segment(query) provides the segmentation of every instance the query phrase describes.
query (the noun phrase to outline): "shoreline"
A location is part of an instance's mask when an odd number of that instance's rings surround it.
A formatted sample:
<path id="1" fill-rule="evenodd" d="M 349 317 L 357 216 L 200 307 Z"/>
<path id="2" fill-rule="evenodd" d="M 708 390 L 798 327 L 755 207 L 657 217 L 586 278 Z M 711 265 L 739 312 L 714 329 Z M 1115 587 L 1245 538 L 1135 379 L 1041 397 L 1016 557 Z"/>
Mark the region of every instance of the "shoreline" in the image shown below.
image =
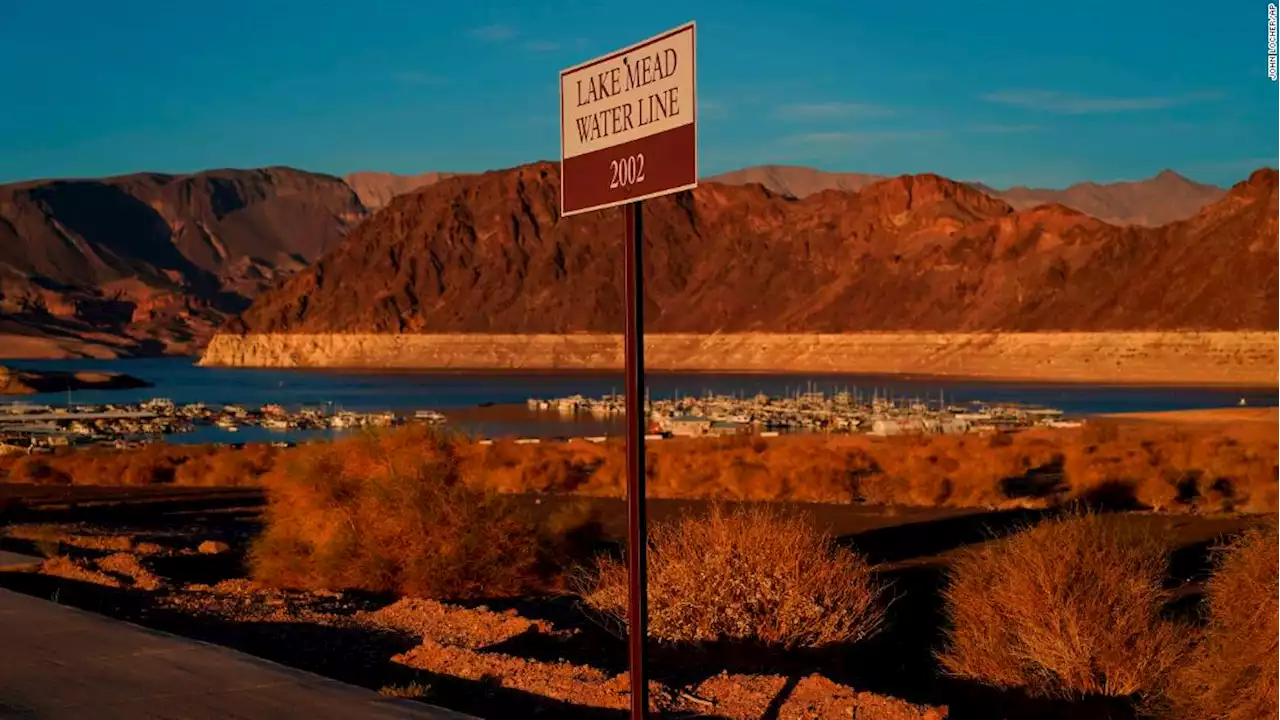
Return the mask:
<path id="1" fill-rule="evenodd" d="M 650 334 L 645 338 L 646 368 L 653 372 L 695 372 L 839 374 L 957 380 L 1146 386 L 1276 387 L 1280 363 L 1277 356 L 1277 332 L 1240 332 L 958 333 L 745 334 Z M 243 367 L 303 369 L 468 372 L 501 371 L 618 371 L 622 365 L 622 343 L 620 335 L 384 334 L 260 334 L 216 336 L 196 365 L 207 367 Z"/>
<path id="2" fill-rule="evenodd" d="M 680 369 L 656 368 L 646 366 L 646 376 L 681 375 L 708 376 L 735 375 L 764 378 L 795 374 L 814 379 L 855 377 L 870 380 L 925 382 L 1003 384 L 1033 384 L 1037 386 L 1060 386 L 1065 389 L 1091 387 L 1158 390 L 1180 388 L 1233 389 L 1249 392 L 1280 390 L 1280 383 L 1253 383 L 1230 381 L 1210 382 L 1071 378 L 1037 378 L 984 375 L 874 372 L 852 372 L 833 370 L 800 371 L 784 367 L 772 370 L 754 369 Z M 214 364 L 201 362 L 201 356 L 183 353 L 170 355 L 126 356 L 115 358 L 28 358 L 21 360 L 30 363 L 74 363 L 90 361 L 129 363 L 133 361 L 190 360 L 190 366 L 223 370 L 286 370 L 321 375 L 340 374 L 468 376 L 484 376 L 503 377 L 515 372 L 533 377 L 544 376 L 551 378 L 580 377 L 612 377 L 621 372 L 621 368 L 508 368 L 455 366 L 444 368 L 420 367 L 385 367 L 329 365 L 321 366 L 259 366 Z"/>

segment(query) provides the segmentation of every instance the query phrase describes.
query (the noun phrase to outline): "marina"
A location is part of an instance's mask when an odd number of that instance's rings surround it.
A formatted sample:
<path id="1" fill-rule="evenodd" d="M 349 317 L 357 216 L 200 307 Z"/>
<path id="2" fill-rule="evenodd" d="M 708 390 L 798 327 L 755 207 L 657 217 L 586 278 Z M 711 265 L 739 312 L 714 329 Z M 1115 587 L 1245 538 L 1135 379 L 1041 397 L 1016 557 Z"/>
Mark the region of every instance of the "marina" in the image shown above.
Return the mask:
<path id="1" fill-rule="evenodd" d="M 973 432 L 1014 431 L 1036 426 L 1075 427 L 1082 422 L 1065 418 L 1061 409 L 1016 403 L 992 404 L 974 400 L 963 404 L 948 404 L 943 393 L 933 400 L 916 397 L 904 398 L 874 390 L 865 397 L 856 389 L 827 393 L 808 388 L 788 396 L 710 394 L 647 400 L 649 431 L 653 434 L 690 437 L 758 433 L 798 432 L 821 433 L 861 433 L 880 436 L 911 434 L 957 434 Z M 607 418 L 624 414 L 625 397 L 614 394 L 592 399 L 578 395 L 550 399 L 530 398 L 525 402 L 531 411 Z"/>
<path id="2" fill-rule="evenodd" d="M 193 358 L 174 357 L 124 360 L 68 360 L 25 363 L 35 371 L 124 372 L 150 382 L 154 388 L 40 393 L 23 398 L 26 403 L 71 413 L 87 406 L 101 412 L 134 410 L 151 416 L 106 418 L 105 427 L 122 435 L 107 442 L 145 442 L 160 438 L 178 444 L 294 443 L 331 439 L 364 424 L 353 418 L 326 420 L 344 410 L 373 420 L 391 414 L 400 422 L 430 421 L 431 413 L 446 415 L 448 427 L 476 438 L 580 438 L 621 437 L 626 431 L 618 395 L 622 386 L 620 374 L 603 372 L 483 371 L 386 372 L 208 368 L 195 366 Z M 699 431 L 701 417 L 716 423 L 736 423 L 731 405 L 796 426 L 768 428 L 767 422 L 749 428 L 749 432 L 843 432 L 838 423 L 858 420 L 855 432 L 874 432 L 877 418 L 882 432 L 893 432 L 892 420 L 929 421 L 930 416 L 909 411 L 917 398 L 937 412 L 940 403 L 974 413 L 974 400 L 991 408 L 1054 408 L 1062 411 L 1062 421 L 1120 412 L 1151 412 L 1236 406 L 1243 398 L 1250 407 L 1272 407 L 1278 402 L 1273 388 L 1128 386 L 1124 385 L 1006 382 L 899 376 L 733 373 L 654 372 L 645 374 L 651 402 L 668 416 L 691 415 L 679 430 Z M 141 407 L 157 396 L 170 399 L 177 409 L 171 414 Z M 823 393 L 830 401 L 805 408 L 803 395 Z M 757 408 L 747 401 L 761 395 L 778 400 Z M 839 408 L 834 399 L 847 392 L 854 408 Z M 567 413 L 553 408 L 554 403 L 577 396 L 584 402 L 566 402 Z M 27 421 L 70 425 L 70 418 Z M 894 407 L 874 413 L 875 398 Z M 273 405 L 287 410 L 283 418 L 266 411 Z M 24 449 L 29 443 L 26 430 L 17 441 Z M 717 433 L 741 429 L 717 424 Z M 191 418 L 182 418 L 182 408 L 190 408 Z M 708 402 L 707 396 L 731 399 Z M 0 403 L 0 421 L 7 419 Z M 981 419 L 965 421 L 979 427 Z"/>
<path id="3" fill-rule="evenodd" d="M 445 416 L 433 410 L 421 410 L 409 415 L 389 411 L 359 412 L 328 407 L 288 410 L 278 404 L 270 403 L 254 408 L 233 404 L 215 406 L 202 403 L 179 405 L 167 398 L 153 398 L 137 404 L 92 404 L 55 406 L 26 403 L 0 404 L 0 453 L 85 445 L 133 446 L 147 443 L 164 436 L 190 433 L 201 427 L 216 427 L 228 433 L 237 433 L 242 428 L 259 428 L 286 433 L 301 430 L 343 430 L 367 427 L 393 427 L 407 422 L 444 423 Z"/>

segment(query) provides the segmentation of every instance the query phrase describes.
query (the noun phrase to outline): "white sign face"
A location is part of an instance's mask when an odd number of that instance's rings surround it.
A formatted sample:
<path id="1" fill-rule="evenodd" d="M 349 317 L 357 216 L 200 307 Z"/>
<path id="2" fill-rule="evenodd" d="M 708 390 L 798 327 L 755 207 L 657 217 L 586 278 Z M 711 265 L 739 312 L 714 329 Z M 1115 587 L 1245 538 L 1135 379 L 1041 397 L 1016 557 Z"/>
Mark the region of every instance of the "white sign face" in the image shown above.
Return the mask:
<path id="1" fill-rule="evenodd" d="M 560 72 L 562 215 L 617 205 L 695 187 L 697 175 L 696 144 L 695 26 L 692 22 L 644 42 Z"/>

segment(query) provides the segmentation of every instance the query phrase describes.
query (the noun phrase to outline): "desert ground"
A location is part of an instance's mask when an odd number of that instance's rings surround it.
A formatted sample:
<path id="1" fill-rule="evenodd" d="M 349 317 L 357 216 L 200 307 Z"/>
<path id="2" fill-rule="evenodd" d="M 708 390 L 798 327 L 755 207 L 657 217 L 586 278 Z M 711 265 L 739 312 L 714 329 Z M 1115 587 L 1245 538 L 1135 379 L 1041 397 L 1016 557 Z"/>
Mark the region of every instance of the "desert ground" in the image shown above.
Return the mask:
<path id="1" fill-rule="evenodd" d="M 651 457 L 651 682 L 653 709 L 669 717 L 776 718 L 1018 718 L 1245 717 L 1274 705 L 1274 683 L 1253 670 L 1276 662 L 1275 628 L 1257 627 L 1258 603 L 1275 602 L 1276 434 L 1274 411 L 1269 422 L 1205 422 L 1203 416 L 1097 422 L 1079 430 L 964 439 L 795 437 L 670 443 Z M 486 717 L 624 717 L 628 701 L 624 639 L 615 614 L 624 520 L 616 447 L 505 446 L 481 447 L 401 430 L 286 451 L 271 449 L 102 452 L 0 462 L 1 547 L 45 558 L 35 571 L 0 573 L 3 586 L 221 645 L 367 687 Z M 1080 623 L 1072 652 L 1026 642 L 1063 632 L 1057 623 Z M 1087 588 L 1088 592 L 1035 596 L 1036 587 Z"/>
<path id="2" fill-rule="evenodd" d="M 1221 408 L 1156 412 L 1127 413 L 1104 416 L 1110 419 L 1126 421 L 1151 421 L 1156 422 L 1198 425 L 1203 424 L 1270 424 L 1274 430 L 1280 422 L 1280 408 L 1273 407 L 1267 408 L 1234 407 L 1232 408 Z"/>

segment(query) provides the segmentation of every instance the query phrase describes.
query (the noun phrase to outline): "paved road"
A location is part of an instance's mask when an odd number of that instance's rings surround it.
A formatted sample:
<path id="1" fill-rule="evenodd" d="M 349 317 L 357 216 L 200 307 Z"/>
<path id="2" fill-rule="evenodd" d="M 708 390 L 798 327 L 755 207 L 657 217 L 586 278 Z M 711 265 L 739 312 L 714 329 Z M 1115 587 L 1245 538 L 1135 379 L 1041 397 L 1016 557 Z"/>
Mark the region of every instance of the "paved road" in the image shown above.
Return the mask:
<path id="1" fill-rule="evenodd" d="M 327 720 L 362 718 L 373 720 L 464 720 L 469 717 L 421 703 L 385 698 L 373 692 L 286 667 L 231 650 L 153 631 L 0 588 L 0 717 L 80 720 L 84 718 L 144 720 L 246 720 L 288 718 Z"/>
<path id="2" fill-rule="evenodd" d="M 35 569 L 39 567 L 42 562 L 43 558 L 29 555 L 11 552 L 0 548 L 0 572 L 5 571 L 22 571 Z"/>

